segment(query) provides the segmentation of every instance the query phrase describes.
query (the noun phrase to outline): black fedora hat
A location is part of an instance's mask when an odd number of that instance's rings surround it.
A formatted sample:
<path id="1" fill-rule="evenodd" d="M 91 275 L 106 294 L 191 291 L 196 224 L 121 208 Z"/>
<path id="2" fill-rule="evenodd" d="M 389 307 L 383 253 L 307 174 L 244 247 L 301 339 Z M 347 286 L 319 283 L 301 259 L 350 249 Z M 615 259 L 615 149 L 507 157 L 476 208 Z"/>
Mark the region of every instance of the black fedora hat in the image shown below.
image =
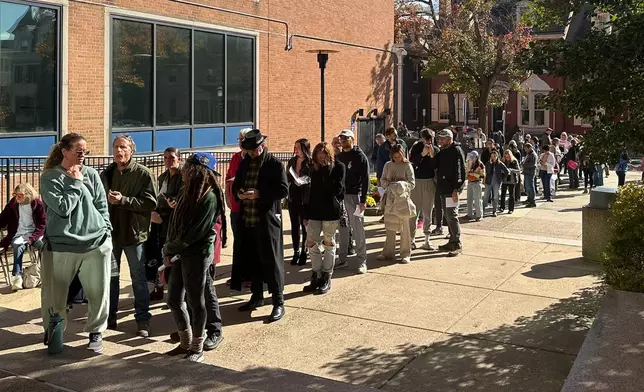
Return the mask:
<path id="1" fill-rule="evenodd" d="M 242 149 L 249 150 L 255 150 L 266 140 L 266 136 L 262 135 L 260 129 L 252 129 L 246 133 L 243 140 L 241 145 Z"/>

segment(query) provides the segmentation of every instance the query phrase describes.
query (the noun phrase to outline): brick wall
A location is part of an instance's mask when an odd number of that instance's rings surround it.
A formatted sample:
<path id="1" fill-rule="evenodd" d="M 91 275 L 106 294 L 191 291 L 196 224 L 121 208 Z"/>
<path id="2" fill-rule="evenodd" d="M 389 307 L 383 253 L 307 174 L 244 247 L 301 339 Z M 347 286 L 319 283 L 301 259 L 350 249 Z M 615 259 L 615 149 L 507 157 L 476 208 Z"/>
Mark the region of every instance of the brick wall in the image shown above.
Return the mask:
<path id="1" fill-rule="evenodd" d="M 69 98 L 68 130 L 87 134 L 91 150 L 97 153 L 106 153 L 104 146 L 106 119 L 104 113 L 105 96 L 104 91 L 105 5 L 146 13 L 153 20 L 157 15 L 222 26 L 260 31 L 258 60 L 259 74 L 259 126 L 269 137 L 269 147 L 274 150 L 291 150 L 294 139 L 306 137 L 319 142 L 320 117 L 319 70 L 315 54 L 305 52 L 314 49 L 331 49 L 340 51 L 330 56 L 326 72 L 326 138 L 350 126 L 350 117 L 355 110 L 361 108 L 366 110 L 393 108 L 393 56 L 386 53 L 295 38 L 293 51 L 285 52 L 284 27 L 281 25 L 178 3 L 168 0 L 90 0 L 95 5 L 69 1 L 69 56 L 68 60 Z M 221 0 L 192 0 L 199 3 L 226 8 L 288 21 L 292 34 L 302 34 L 380 48 L 390 48 L 393 35 L 393 0 L 376 0 L 369 2 L 369 9 L 359 9 L 353 0 L 332 0 L 321 2 L 304 2 L 292 0 L 238 0 L 234 2 Z"/>

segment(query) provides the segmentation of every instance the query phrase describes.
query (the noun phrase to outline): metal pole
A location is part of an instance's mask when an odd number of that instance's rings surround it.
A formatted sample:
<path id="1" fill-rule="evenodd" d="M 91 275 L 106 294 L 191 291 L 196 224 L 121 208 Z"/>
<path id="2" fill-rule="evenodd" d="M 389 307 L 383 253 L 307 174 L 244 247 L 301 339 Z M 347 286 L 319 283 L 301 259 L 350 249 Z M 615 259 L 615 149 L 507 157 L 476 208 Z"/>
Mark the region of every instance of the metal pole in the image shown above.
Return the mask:
<path id="1" fill-rule="evenodd" d="M 403 58 L 407 55 L 407 51 L 402 47 L 396 47 L 395 52 L 397 56 L 397 65 L 398 69 L 397 86 L 397 123 L 401 123 L 403 116 L 403 64 Z"/>
<path id="2" fill-rule="evenodd" d="M 321 68 L 320 73 L 321 71 L 320 77 L 321 75 L 321 90 L 320 88 L 321 96 L 321 141 L 324 142 L 325 138 L 325 68 Z"/>

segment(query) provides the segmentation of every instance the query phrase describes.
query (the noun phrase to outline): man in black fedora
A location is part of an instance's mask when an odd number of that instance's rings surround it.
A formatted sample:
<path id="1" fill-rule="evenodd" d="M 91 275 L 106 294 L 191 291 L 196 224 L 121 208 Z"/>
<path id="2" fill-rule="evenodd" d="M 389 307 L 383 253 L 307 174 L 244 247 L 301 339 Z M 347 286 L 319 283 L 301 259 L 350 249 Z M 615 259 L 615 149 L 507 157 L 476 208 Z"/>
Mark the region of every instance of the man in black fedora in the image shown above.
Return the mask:
<path id="1" fill-rule="evenodd" d="M 285 311 L 283 293 L 284 281 L 282 221 L 281 200 L 288 195 L 288 186 L 286 174 L 281 162 L 268 152 L 264 144 L 266 139 L 257 128 L 246 133 L 241 146 L 248 153 L 240 165 L 233 183 L 232 192 L 240 203 L 240 209 L 233 251 L 233 266 L 230 288 L 241 291 L 242 281 L 252 280 L 252 295 L 250 301 L 240 307 L 238 311 L 253 311 L 264 304 L 263 282 L 267 283 L 269 291 L 272 295 L 273 309 L 269 317 L 269 322 L 277 321 L 283 317 Z"/>

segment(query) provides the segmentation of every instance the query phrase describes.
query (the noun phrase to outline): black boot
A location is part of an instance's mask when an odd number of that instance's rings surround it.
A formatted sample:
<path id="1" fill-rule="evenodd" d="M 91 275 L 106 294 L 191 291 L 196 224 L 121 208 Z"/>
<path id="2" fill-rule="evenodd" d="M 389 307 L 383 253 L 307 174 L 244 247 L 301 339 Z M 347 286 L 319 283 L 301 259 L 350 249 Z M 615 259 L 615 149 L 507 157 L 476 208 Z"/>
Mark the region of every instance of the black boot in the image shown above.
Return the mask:
<path id="1" fill-rule="evenodd" d="M 330 273 L 326 273 L 322 273 L 321 281 L 317 290 L 315 294 L 317 295 L 321 295 L 325 294 L 329 292 L 331 288 L 331 277 Z"/>
<path id="2" fill-rule="evenodd" d="M 300 266 L 304 266 L 306 263 L 308 254 L 306 250 L 302 250 L 300 253 L 298 263 L 296 263 Z"/>
<path id="3" fill-rule="evenodd" d="M 243 312 L 256 310 L 258 308 L 264 305 L 264 301 L 263 297 L 257 297 L 254 295 L 252 295 L 250 300 L 245 304 L 239 307 L 237 311 Z"/>
<path id="4" fill-rule="evenodd" d="M 310 284 L 304 287 L 303 290 L 305 292 L 314 292 L 318 289 L 320 282 L 321 284 L 320 279 L 317 272 L 313 271 L 312 274 L 310 281 Z"/>
<path id="5" fill-rule="evenodd" d="M 299 250 L 296 250 L 294 253 L 293 258 L 291 262 L 291 265 L 297 265 L 299 260 L 300 260 L 301 255 Z"/>

